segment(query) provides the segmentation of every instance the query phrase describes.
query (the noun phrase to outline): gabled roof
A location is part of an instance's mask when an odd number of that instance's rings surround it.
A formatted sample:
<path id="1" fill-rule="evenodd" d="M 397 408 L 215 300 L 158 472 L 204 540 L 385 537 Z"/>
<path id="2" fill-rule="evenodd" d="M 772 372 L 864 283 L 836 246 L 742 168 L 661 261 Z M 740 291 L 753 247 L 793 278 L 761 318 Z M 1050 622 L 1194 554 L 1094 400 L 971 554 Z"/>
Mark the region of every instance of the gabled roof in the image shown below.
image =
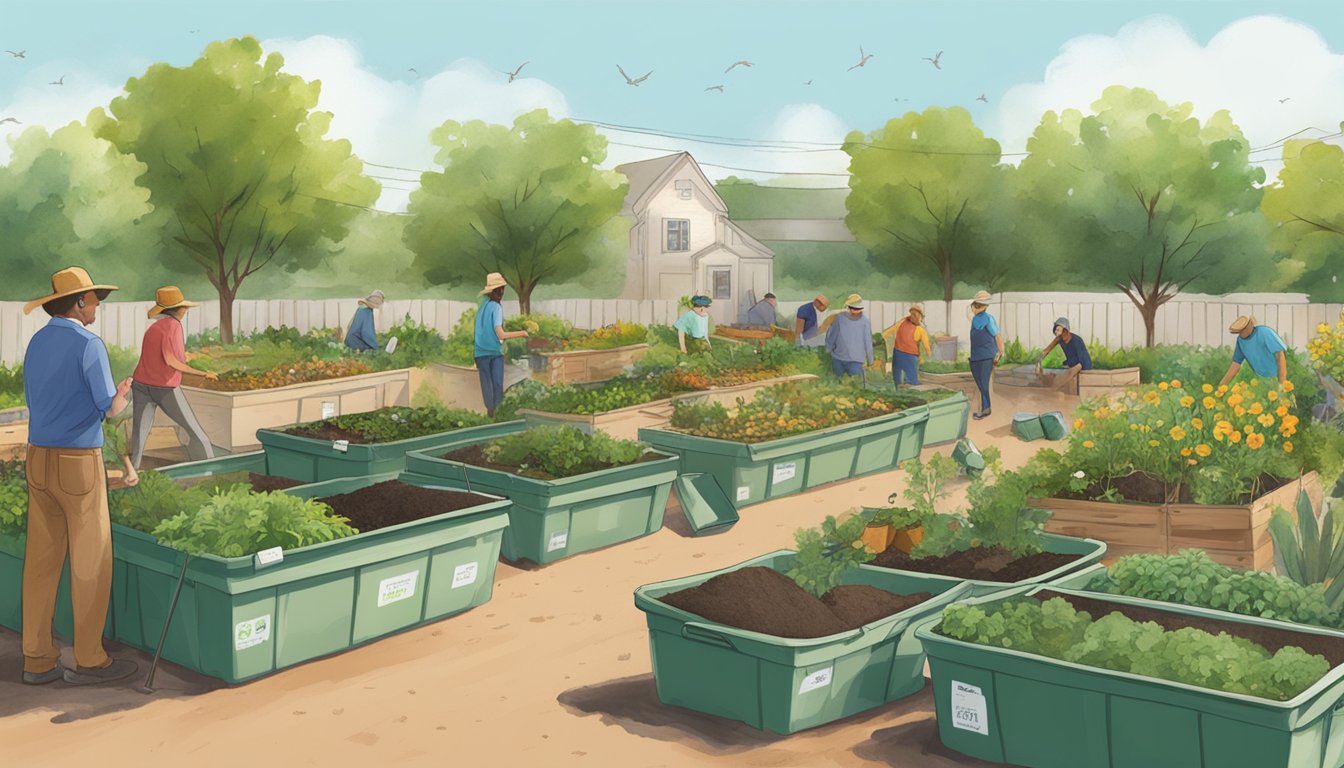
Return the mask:
<path id="1" fill-rule="evenodd" d="M 644 208 L 650 198 L 665 187 L 668 182 L 681 168 L 684 164 L 689 163 L 709 191 L 717 209 L 723 214 L 727 213 L 726 205 L 718 195 L 712 182 L 705 176 L 688 152 L 681 152 L 644 161 L 628 163 L 616 166 L 615 170 L 627 176 L 629 187 L 622 212 L 628 214 L 636 214 Z"/>

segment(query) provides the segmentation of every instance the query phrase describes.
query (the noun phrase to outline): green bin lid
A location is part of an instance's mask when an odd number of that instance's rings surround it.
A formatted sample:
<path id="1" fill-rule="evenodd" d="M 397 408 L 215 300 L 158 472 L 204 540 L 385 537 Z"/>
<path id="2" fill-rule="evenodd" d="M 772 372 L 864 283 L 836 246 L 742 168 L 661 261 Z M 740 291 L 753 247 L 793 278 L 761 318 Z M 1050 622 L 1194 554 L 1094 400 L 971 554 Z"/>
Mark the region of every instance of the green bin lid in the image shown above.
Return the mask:
<path id="1" fill-rule="evenodd" d="M 696 535 L 726 530 L 738 522 L 739 517 L 735 506 L 711 474 L 694 473 L 679 476 L 674 483 L 677 495 L 685 518 Z"/>

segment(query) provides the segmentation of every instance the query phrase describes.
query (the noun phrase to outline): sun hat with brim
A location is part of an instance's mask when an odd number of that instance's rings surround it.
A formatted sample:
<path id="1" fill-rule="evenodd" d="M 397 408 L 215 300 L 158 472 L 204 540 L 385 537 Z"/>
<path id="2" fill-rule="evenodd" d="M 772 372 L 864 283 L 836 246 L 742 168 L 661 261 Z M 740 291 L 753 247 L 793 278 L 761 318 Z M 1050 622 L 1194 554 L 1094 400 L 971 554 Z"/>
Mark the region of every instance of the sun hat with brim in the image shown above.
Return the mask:
<path id="1" fill-rule="evenodd" d="M 480 291 L 480 295 L 484 295 L 489 293 L 498 288 L 507 286 L 507 282 L 501 273 L 493 272 L 488 274 L 486 278 L 485 287 Z"/>
<path id="2" fill-rule="evenodd" d="M 919 303 L 914 303 L 910 305 L 909 310 L 911 312 L 918 312 L 921 317 L 925 316 L 925 311 L 923 305 Z"/>
<path id="3" fill-rule="evenodd" d="M 1071 330 L 1070 323 L 1067 317 L 1058 317 L 1052 326 L 1052 332 L 1055 327 L 1060 327 L 1066 330 Z"/>
<path id="4" fill-rule="evenodd" d="M 850 295 L 846 300 L 846 307 L 857 309 L 864 309 L 865 307 L 863 299 L 859 294 L 855 293 Z"/>
<path id="5" fill-rule="evenodd" d="M 197 302 L 187 301 L 178 286 L 165 286 L 156 290 L 156 304 L 146 312 L 148 317 L 153 317 L 165 311 L 181 307 L 196 307 L 201 305 Z"/>
<path id="6" fill-rule="evenodd" d="M 822 295 L 819 295 L 814 298 L 813 302 L 819 302 L 823 308 L 828 308 L 830 303 L 826 296 Z"/>
<path id="7" fill-rule="evenodd" d="M 993 299 L 992 295 L 989 292 L 981 290 L 975 294 L 972 299 L 972 303 L 981 304 L 987 304 L 992 303 Z"/>
<path id="8" fill-rule="evenodd" d="M 23 310 L 24 314 L 29 314 L 34 309 L 50 301 L 90 291 L 110 291 L 117 290 L 117 286 L 104 284 L 95 284 L 85 269 L 78 267 L 69 267 L 53 274 L 51 278 L 52 294 L 27 302 Z"/>
<path id="9" fill-rule="evenodd" d="M 1242 333 L 1248 326 L 1253 327 L 1256 323 L 1254 316 L 1239 316 L 1229 327 L 1229 331 L 1233 333 Z"/>
<path id="10" fill-rule="evenodd" d="M 374 290 L 369 295 L 359 301 L 372 308 L 378 308 L 385 302 L 385 294 L 380 290 Z"/>
<path id="11" fill-rule="evenodd" d="M 701 306 L 709 307 L 712 303 L 712 299 L 709 296 L 697 295 L 692 297 L 690 303 L 692 307 Z"/>

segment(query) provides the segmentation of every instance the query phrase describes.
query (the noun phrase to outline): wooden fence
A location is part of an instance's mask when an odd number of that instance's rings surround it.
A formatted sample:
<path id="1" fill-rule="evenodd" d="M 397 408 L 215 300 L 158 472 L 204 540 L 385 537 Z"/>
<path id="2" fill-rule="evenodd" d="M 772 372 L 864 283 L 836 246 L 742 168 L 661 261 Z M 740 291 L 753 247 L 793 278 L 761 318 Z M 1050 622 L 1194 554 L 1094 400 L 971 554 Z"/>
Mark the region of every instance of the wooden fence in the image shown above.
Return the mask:
<path id="1" fill-rule="evenodd" d="M 1239 315 L 1248 314 L 1279 331 L 1290 346 L 1302 350 L 1319 323 L 1337 321 L 1344 305 L 1310 303 L 1300 294 L 1243 294 L 1220 297 L 1194 295 L 1178 297 L 1161 308 L 1156 321 L 1157 343 L 1226 346 L 1232 341 L 1226 327 Z M 991 309 L 1007 341 L 1017 338 L 1030 347 L 1042 347 L 1048 341 L 1054 319 L 1064 315 L 1085 339 L 1114 347 L 1144 344 L 1144 327 L 1137 309 L 1124 297 L 1116 294 L 1004 293 Z M 357 305 L 355 298 L 318 300 L 238 300 L 234 306 L 234 332 L 244 334 L 271 326 L 289 326 L 305 331 L 315 328 L 346 328 Z M 563 299 L 534 302 L 533 312 L 557 315 L 582 328 L 598 327 L 621 320 L 643 323 L 671 324 L 679 314 L 676 301 Z M 447 334 L 465 310 L 475 306 L 474 302 L 421 299 L 388 301 L 375 317 L 380 333 L 407 316 Z M 90 328 L 109 344 L 137 348 L 150 320 L 145 316 L 151 302 L 110 302 L 100 306 L 97 322 Z M 11 364 L 21 361 L 28 341 L 48 320 L 40 308 L 24 316 L 21 302 L 0 302 L 0 363 Z M 189 336 L 218 326 L 218 301 L 208 301 L 186 314 L 185 329 Z M 875 331 L 888 326 L 907 312 L 909 303 L 869 301 L 868 310 Z M 953 301 L 951 331 L 965 348 L 968 331 L 967 301 Z M 927 324 L 932 332 L 947 332 L 945 305 L 942 301 L 925 301 Z M 805 298 L 780 299 L 779 314 L 788 319 Z M 505 301 L 505 315 L 518 312 L 517 301 Z"/>

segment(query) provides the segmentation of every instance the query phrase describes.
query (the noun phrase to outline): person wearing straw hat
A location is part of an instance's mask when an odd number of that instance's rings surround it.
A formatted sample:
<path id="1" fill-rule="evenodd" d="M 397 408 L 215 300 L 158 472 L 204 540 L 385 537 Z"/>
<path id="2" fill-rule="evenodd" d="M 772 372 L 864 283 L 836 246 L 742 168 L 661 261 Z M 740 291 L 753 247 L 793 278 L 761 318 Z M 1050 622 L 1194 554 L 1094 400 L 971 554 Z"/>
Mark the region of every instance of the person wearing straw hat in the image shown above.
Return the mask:
<path id="1" fill-rule="evenodd" d="M 481 299 L 475 320 L 474 337 L 474 357 L 487 414 L 492 417 L 503 398 L 504 373 L 503 341 L 515 338 L 526 338 L 528 334 L 527 330 L 505 331 L 503 325 L 502 300 L 507 283 L 501 273 L 493 272 L 487 275 L 484 288 L 480 291 Z"/>
<path id="2" fill-rule="evenodd" d="M 1258 325 L 1253 316 L 1239 316 L 1229 327 L 1230 332 L 1237 335 L 1232 362 L 1219 385 L 1225 385 L 1236 376 L 1244 362 L 1248 362 L 1256 375 L 1265 378 L 1276 376 L 1281 384 L 1287 382 L 1286 345 L 1276 332 L 1267 326 Z"/>
<path id="3" fill-rule="evenodd" d="M 1058 345 L 1064 355 L 1064 372 L 1053 377 L 1052 385 L 1058 389 L 1062 389 L 1076 379 L 1082 370 L 1091 370 L 1093 365 L 1085 343 L 1081 337 L 1071 332 L 1070 322 L 1067 317 L 1058 317 L 1053 325 L 1052 332 L 1054 337 L 1041 354 L 1036 365 L 1037 371 L 1041 373 L 1045 357 Z"/>
<path id="4" fill-rule="evenodd" d="M 921 303 L 913 303 L 909 309 L 908 315 L 902 318 L 881 333 L 892 351 L 892 372 L 894 383 L 898 386 L 919 384 L 918 369 L 921 358 L 918 347 L 922 343 L 925 353 L 932 357 L 931 343 L 926 329 L 923 324 L 924 309 Z"/>
<path id="5" fill-rule="evenodd" d="M 138 667 L 133 661 L 111 659 L 102 643 L 112 583 L 112 544 L 107 495 L 107 477 L 102 457 L 103 419 L 115 417 L 125 409 L 132 381 L 129 377 L 114 386 L 107 351 L 101 339 L 85 328 L 95 321 L 97 307 L 117 286 L 94 283 L 84 268 L 68 267 L 51 276 L 52 293 L 24 304 L 25 315 L 40 306 L 52 319 L 31 338 L 24 357 L 24 389 L 30 416 L 26 463 L 28 514 L 22 585 L 22 682 L 33 686 L 61 679 L 77 685 L 114 681 L 133 675 Z M 69 552 L 70 596 L 73 611 L 75 668 L 63 667 L 52 633 L 57 591 Z"/>
<path id="6" fill-rule="evenodd" d="M 829 306 L 829 302 L 825 295 L 819 295 L 810 302 L 799 307 L 795 314 L 795 340 L 797 344 L 807 346 L 815 346 L 817 342 L 822 340 L 822 334 L 819 315 L 827 310 Z"/>
<path id="7" fill-rule="evenodd" d="M 832 358 L 833 372 L 837 378 L 845 376 L 861 376 L 865 365 L 872 365 L 874 358 L 871 323 L 864 315 L 865 303 L 858 293 L 849 295 L 846 301 L 846 312 L 837 316 L 825 335 L 825 348 Z"/>
<path id="8" fill-rule="evenodd" d="M 993 368 L 1002 360 L 1004 348 L 1001 332 L 994 317 L 987 311 L 992 299 L 991 294 L 983 290 L 976 293 L 970 306 L 971 319 L 970 328 L 970 369 L 980 394 L 981 404 L 980 410 L 973 414 L 973 419 L 983 419 L 991 414 L 990 388 Z"/>
<path id="9" fill-rule="evenodd" d="M 374 290 L 366 297 L 358 301 L 358 306 L 344 340 L 345 345 L 352 350 L 358 351 L 375 350 L 380 348 L 375 331 L 373 312 L 384 304 L 385 296 L 381 290 Z"/>
<path id="10" fill-rule="evenodd" d="M 160 318 L 149 325 L 143 336 L 139 362 L 132 376 L 133 412 L 131 443 L 131 464 L 138 470 L 156 413 L 160 409 L 173 421 L 184 429 L 188 434 L 187 456 L 192 461 L 215 458 L 213 448 L 180 388 L 183 373 L 202 375 L 208 380 L 218 380 L 216 372 L 199 370 L 187 365 L 182 320 L 189 308 L 199 306 L 197 302 L 187 301 L 178 286 L 165 286 L 156 290 L 156 304 L 147 311 L 148 318 Z"/>
<path id="11" fill-rule="evenodd" d="M 703 343 L 705 350 L 710 349 L 708 309 L 712 303 L 712 299 L 704 295 L 695 295 L 690 298 L 690 308 L 672 325 L 677 331 L 680 351 L 684 354 L 688 353 L 686 341 L 688 335 L 696 343 Z"/>

